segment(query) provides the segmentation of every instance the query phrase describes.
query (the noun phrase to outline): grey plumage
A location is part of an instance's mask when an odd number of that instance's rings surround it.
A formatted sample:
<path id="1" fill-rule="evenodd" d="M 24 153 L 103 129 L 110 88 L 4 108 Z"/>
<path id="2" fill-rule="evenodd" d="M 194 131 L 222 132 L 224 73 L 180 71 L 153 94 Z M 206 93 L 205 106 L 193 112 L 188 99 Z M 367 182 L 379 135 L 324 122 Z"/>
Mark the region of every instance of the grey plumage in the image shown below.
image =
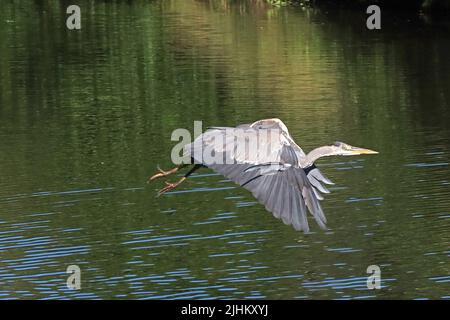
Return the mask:
<path id="1" fill-rule="evenodd" d="M 320 205 L 319 200 L 324 198 L 319 194 L 329 192 L 320 182 L 327 183 L 331 182 L 323 176 L 318 169 L 314 169 L 315 174 L 307 176 L 301 165 L 300 160 L 306 156 L 302 149 L 296 145 L 283 123 L 279 120 L 281 123 L 267 123 L 271 125 L 261 126 L 265 123 L 261 120 L 259 127 L 251 124 L 241 125 L 235 128 L 225 127 L 217 127 L 211 128 L 185 148 L 188 156 L 193 157 L 196 162 L 204 165 L 223 175 L 251 192 L 260 203 L 277 218 L 282 220 L 286 225 L 291 225 L 297 230 L 309 231 L 307 216 L 308 210 L 322 229 L 326 229 L 326 220 Z M 236 152 L 237 143 L 235 138 L 240 138 L 243 134 L 252 137 L 258 136 L 258 148 L 255 153 Z M 204 150 L 213 146 L 215 159 L 222 159 L 221 163 L 208 163 L 198 156 L 202 154 L 198 149 Z M 279 135 L 268 136 L 268 130 L 277 133 L 272 129 L 279 129 Z M 214 138 L 220 142 L 214 145 Z"/>
<path id="2" fill-rule="evenodd" d="M 319 202 L 323 198 L 322 194 L 326 194 L 330 192 L 323 184 L 334 184 L 313 164 L 321 157 L 338 155 L 345 156 L 367 154 L 377 154 L 373 150 L 356 147 L 340 142 L 336 142 L 331 145 L 319 147 L 306 154 L 294 141 L 284 123 L 278 119 L 263 119 L 250 124 L 245 124 L 234 127 L 211 127 L 191 143 L 185 146 L 185 155 L 193 159 L 196 165 L 193 170 L 200 166 L 206 166 L 223 175 L 251 192 L 256 199 L 277 218 L 297 230 L 309 231 L 307 212 L 309 211 L 321 229 L 326 229 L 327 221 Z M 182 180 L 175 184 L 168 184 L 159 194 L 164 193 L 174 188 L 192 173 L 192 169 Z M 167 172 L 160 172 L 149 179 L 152 180 L 163 175 L 167 175 Z"/>

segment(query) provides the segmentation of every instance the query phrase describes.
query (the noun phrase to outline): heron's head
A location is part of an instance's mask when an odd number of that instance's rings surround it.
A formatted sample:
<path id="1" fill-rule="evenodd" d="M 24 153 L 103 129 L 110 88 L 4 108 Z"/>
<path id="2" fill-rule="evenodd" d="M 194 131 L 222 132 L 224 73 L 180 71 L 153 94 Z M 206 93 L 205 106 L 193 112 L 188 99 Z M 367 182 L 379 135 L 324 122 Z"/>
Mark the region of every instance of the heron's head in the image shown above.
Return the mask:
<path id="1" fill-rule="evenodd" d="M 335 142 L 334 144 L 330 146 L 334 155 L 340 155 L 344 156 L 359 155 L 374 154 L 378 154 L 378 152 L 373 150 L 363 148 L 359 147 L 355 147 L 342 142 Z"/>

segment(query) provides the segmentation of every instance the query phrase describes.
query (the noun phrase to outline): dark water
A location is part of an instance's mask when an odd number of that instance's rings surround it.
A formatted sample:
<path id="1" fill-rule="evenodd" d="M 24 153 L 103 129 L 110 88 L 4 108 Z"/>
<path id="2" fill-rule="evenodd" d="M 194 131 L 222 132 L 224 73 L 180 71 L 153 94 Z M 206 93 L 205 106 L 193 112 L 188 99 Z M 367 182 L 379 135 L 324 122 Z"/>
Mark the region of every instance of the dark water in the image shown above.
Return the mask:
<path id="1" fill-rule="evenodd" d="M 82 12 L 82 31 L 68 31 L 65 26 L 65 2 L 5 1 L 0 12 L 0 298 L 270 298 L 275 299 L 316 298 L 449 298 L 450 144 L 450 42 L 448 24 L 384 18 L 382 31 L 370 32 L 365 29 L 365 14 L 357 12 L 330 12 L 292 8 L 269 9 L 260 6 L 226 5 L 227 1 L 165 1 L 79 2 Z M 268 117 L 282 118 L 299 144 L 306 150 L 338 140 L 378 150 L 380 154 L 372 157 L 326 158 L 318 164 L 336 184 L 323 203 L 330 230 L 325 233 L 312 223 L 312 233 L 303 235 L 277 221 L 245 191 L 205 168 L 174 192 L 158 199 L 154 196 L 164 183 L 144 184 L 159 162 L 164 169 L 170 167 L 171 133 L 175 128 L 193 129 L 193 120 L 203 120 L 205 125 L 232 126 Z M 66 266 L 78 264 L 82 272 L 82 288 L 78 292 L 66 288 Z M 382 290 L 368 290 L 366 268 L 371 265 L 380 265 Z"/>

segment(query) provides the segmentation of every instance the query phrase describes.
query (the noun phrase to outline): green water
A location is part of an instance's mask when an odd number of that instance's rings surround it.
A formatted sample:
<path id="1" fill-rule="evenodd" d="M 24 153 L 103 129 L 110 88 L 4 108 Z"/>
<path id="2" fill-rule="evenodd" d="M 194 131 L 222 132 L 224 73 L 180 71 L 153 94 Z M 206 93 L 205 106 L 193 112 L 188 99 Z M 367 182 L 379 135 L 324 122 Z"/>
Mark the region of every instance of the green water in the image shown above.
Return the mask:
<path id="1" fill-rule="evenodd" d="M 448 24 L 383 16 L 383 30 L 369 32 L 365 27 L 365 13 L 248 6 L 246 2 L 169 0 L 151 1 L 78 2 L 82 13 L 82 30 L 68 31 L 64 2 L 5 1 L 0 12 L 0 298 L 268 298 L 273 299 L 318 298 L 449 298 L 450 144 L 450 44 Z M 178 128 L 193 129 L 194 120 L 202 120 L 206 126 L 230 126 L 270 117 L 282 118 L 296 140 L 306 151 L 338 140 L 380 151 L 379 156 L 320 159 L 318 166 L 336 184 L 322 204 L 331 230 L 324 232 L 311 221 L 312 233 L 303 235 L 275 219 L 248 192 L 204 168 L 172 193 L 156 199 L 155 195 L 164 183 L 144 184 L 159 163 L 163 168 L 170 168 L 171 132 Z M 81 291 L 66 288 L 66 267 L 73 264 L 81 266 Z M 381 269 L 381 290 L 367 290 L 367 266 L 378 265 Z"/>

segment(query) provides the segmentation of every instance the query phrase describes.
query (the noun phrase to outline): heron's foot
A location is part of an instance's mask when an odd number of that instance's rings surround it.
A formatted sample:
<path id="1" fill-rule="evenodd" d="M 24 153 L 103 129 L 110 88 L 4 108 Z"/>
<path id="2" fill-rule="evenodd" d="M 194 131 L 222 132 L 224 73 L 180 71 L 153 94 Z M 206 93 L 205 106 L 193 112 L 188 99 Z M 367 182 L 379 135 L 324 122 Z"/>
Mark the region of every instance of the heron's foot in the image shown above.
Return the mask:
<path id="1" fill-rule="evenodd" d="M 159 172 L 155 174 L 148 179 L 147 183 L 149 183 L 154 180 L 158 178 L 164 177 L 169 175 L 178 171 L 179 167 L 176 167 L 170 170 L 166 171 L 162 170 L 158 164 L 157 168 Z"/>
<path id="2" fill-rule="evenodd" d="M 158 192 L 157 196 L 159 197 L 160 196 L 165 193 L 170 191 L 174 189 L 186 179 L 184 178 L 182 178 L 182 179 L 175 183 L 165 182 L 166 186 Z"/>

